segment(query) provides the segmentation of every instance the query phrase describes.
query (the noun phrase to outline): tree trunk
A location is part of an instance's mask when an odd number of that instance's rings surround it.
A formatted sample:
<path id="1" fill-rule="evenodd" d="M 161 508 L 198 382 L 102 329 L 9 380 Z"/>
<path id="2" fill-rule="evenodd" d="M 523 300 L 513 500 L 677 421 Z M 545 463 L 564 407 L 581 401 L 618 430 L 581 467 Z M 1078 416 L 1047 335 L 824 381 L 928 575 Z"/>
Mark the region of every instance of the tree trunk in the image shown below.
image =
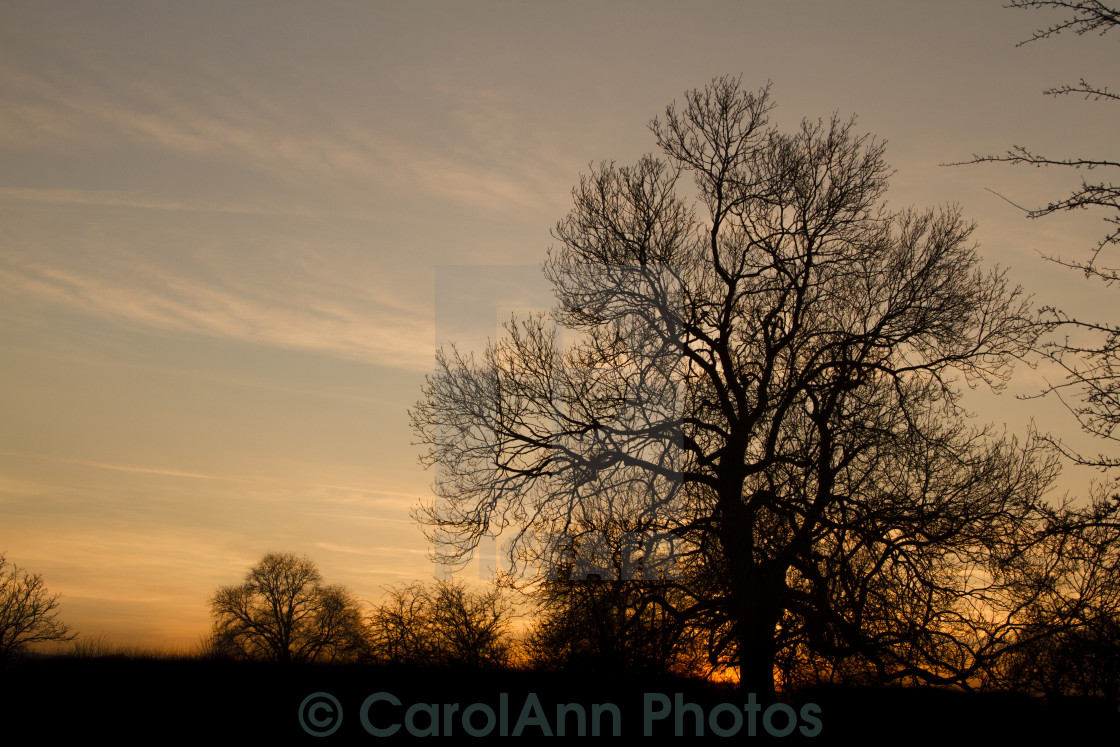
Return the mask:
<path id="1" fill-rule="evenodd" d="M 778 617 L 766 602 L 760 604 L 758 599 L 752 600 L 748 599 L 742 613 L 738 643 L 740 679 L 739 687 L 742 694 L 755 693 L 758 703 L 770 703 L 776 701 L 776 692 L 774 678 L 775 644 L 775 633 Z M 759 588 L 755 593 L 763 597 L 766 593 Z"/>
<path id="2" fill-rule="evenodd" d="M 775 580 L 761 557 L 756 556 L 754 534 L 754 517 L 744 504 L 742 497 L 743 474 L 737 468 L 726 475 L 721 491 L 721 539 L 730 575 L 727 587 L 731 595 L 729 607 L 735 621 L 741 694 L 754 693 L 759 703 L 773 702 L 776 698 L 774 679 L 775 633 L 782 612 L 781 591 L 784 587 L 784 575 Z"/>

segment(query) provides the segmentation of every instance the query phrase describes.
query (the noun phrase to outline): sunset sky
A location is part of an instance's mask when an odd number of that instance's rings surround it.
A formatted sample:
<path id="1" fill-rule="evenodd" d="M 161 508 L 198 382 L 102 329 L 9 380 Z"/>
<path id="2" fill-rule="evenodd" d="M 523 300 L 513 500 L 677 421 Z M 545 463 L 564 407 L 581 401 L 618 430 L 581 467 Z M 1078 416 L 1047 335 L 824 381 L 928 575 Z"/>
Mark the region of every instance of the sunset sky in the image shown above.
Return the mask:
<path id="1" fill-rule="evenodd" d="M 429 494 L 433 475 L 421 468 L 405 410 L 417 400 L 437 344 L 452 339 L 477 350 L 510 312 L 550 305 L 538 268 L 581 172 L 603 159 L 629 164 L 656 147 L 646 124 L 686 91 L 730 73 L 752 90 L 772 80 L 776 123 L 787 128 L 837 111 L 887 142 L 893 207 L 957 204 L 979 224 L 974 236 L 986 261 L 1003 265 L 1041 303 L 1098 318 L 1110 299 L 1080 276 L 1042 261 L 1040 253 L 1080 258 L 1105 233 L 1101 216 L 1088 212 L 1031 222 L 998 194 L 1030 207 L 1062 196 L 1079 183 L 1077 173 L 998 166 L 942 166 L 1020 144 L 1050 155 L 1116 156 L 1116 106 L 1041 95 L 1043 89 L 1079 80 L 1118 85 L 1118 38 L 1068 35 L 1015 47 L 1054 15 L 1003 9 L 999 0 L 763 2 L 0 2 L 0 550 L 62 594 L 62 618 L 85 636 L 148 646 L 191 646 L 208 630 L 207 597 L 271 550 L 307 553 L 326 577 L 375 603 L 384 585 L 433 577 L 427 545 L 409 510 Z M 978 420 L 1023 433 L 1029 421 L 1077 442 L 1076 424 L 1055 404 L 1013 399 L 1039 390 L 1045 372 L 1022 368 L 1005 395 L 971 399 Z M 1094 472 L 1068 467 L 1059 490 L 1082 495 Z"/>

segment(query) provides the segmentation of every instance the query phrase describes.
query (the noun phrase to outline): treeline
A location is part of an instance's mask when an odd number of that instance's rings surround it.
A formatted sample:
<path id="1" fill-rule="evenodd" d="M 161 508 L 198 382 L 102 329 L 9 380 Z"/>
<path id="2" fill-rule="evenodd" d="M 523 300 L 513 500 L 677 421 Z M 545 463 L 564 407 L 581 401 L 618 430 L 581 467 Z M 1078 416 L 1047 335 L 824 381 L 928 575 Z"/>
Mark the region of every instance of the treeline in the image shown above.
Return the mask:
<path id="1" fill-rule="evenodd" d="M 390 588 L 383 600 L 369 611 L 343 587 L 323 584 L 320 572 L 308 558 L 288 553 L 269 553 L 247 573 L 243 585 L 220 588 L 210 600 L 214 623 L 204 655 L 220 660 L 372 663 L 413 667 L 445 667 L 485 669 L 529 669 L 538 671 L 635 676 L 684 676 L 708 679 L 732 679 L 735 673 L 719 669 L 720 654 L 711 645 L 720 636 L 699 617 L 674 614 L 688 588 L 675 579 L 640 580 L 578 573 L 561 565 L 553 577 L 527 592 L 446 580 Z M 1106 614 L 1090 625 L 1024 631 L 966 685 L 971 689 L 1045 695 L 1048 699 L 1092 698 L 1116 705 L 1120 696 L 1120 617 Z M 869 687 L 909 682 L 895 672 L 885 673 L 869 658 L 813 646 L 812 631 L 790 630 L 776 660 L 775 677 L 785 694 L 826 686 Z"/>
<path id="2" fill-rule="evenodd" d="M 220 588 L 210 600 L 214 623 L 202 653 L 213 658 L 283 662 L 375 662 L 395 665 L 595 671 L 705 675 L 693 637 L 649 600 L 654 588 L 630 581 L 605 580 L 600 576 L 579 580 L 553 579 L 526 595 L 496 586 L 473 586 L 462 581 L 442 580 L 391 587 L 380 604 L 365 613 L 362 603 L 343 587 L 325 584 L 312 560 L 289 553 L 268 553 L 249 571 L 241 585 Z M 672 593 L 667 585 L 661 585 L 655 593 Z M 531 615 L 517 613 L 526 606 L 533 607 Z M 517 631 L 521 617 L 532 618 Z"/>
<path id="3" fill-rule="evenodd" d="M 598 574 L 560 564 L 550 578 L 525 591 L 446 580 L 392 587 L 378 605 L 367 605 L 342 586 L 326 584 L 312 560 L 290 553 L 268 553 L 248 571 L 242 584 L 219 588 L 209 600 L 214 623 L 194 659 L 294 663 L 360 663 L 419 668 L 439 667 L 632 676 L 679 676 L 712 680 L 734 679 L 734 672 L 721 669 L 719 618 L 681 614 L 696 584 L 663 576 L 650 580 L 628 577 L 621 565 Z M 969 689 L 1041 695 L 1052 701 L 1073 698 L 1096 699 L 1113 707 L 1120 703 L 1120 614 L 1104 612 L 1085 624 L 1070 618 L 1066 626 L 1042 625 L 1018 630 L 964 686 Z M 929 682 L 882 669 L 873 658 L 814 640 L 821 632 L 791 625 L 783 632 L 775 664 L 775 678 L 786 695 L 823 686 L 862 687 Z M 5 564 L 0 602 L 0 651 L 3 661 L 26 651 L 31 643 L 74 640 L 76 633 L 57 619 L 55 601 L 38 576 Z M 73 653 L 80 658 L 153 658 L 152 652 L 118 651 L 105 644 L 79 643 Z"/>

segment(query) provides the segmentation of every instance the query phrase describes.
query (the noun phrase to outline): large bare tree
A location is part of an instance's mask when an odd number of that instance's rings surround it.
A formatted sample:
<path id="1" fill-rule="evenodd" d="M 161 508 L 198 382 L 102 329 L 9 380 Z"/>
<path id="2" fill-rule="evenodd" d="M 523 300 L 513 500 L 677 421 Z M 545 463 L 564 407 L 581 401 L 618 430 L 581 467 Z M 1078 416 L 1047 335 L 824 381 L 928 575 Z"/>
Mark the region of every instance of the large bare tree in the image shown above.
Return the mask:
<path id="1" fill-rule="evenodd" d="M 483 537 L 506 532 L 511 563 L 539 579 L 589 542 L 584 530 L 606 521 L 651 538 L 641 559 L 646 569 L 676 559 L 667 576 L 689 599 L 673 610 L 707 627 L 710 658 L 739 667 L 743 688 L 772 697 L 775 666 L 783 647 L 798 639 L 840 656 L 861 655 L 885 675 L 962 682 L 1001 641 L 1009 618 L 985 603 L 1011 584 L 1005 570 L 1035 540 L 1029 526 L 1053 469 L 1037 442 L 998 441 L 962 425 L 959 398 L 961 384 L 998 386 L 1036 339 L 1026 302 L 999 270 L 981 268 L 968 224 L 955 209 L 889 212 L 883 203 L 889 174 L 882 144 L 839 118 L 808 121 L 789 134 L 769 125 L 769 88 L 747 92 L 736 79 L 719 78 L 650 124 L 662 156 L 647 156 L 633 166 L 599 165 L 573 190 L 574 208 L 556 227 L 545 269 L 558 297 L 555 314 L 517 321 L 478 358 L 443 350 L 412 416 L 429 464 L 437 465 L 436 501 L 419 512 L 444 560 L 464 560 Z"/>

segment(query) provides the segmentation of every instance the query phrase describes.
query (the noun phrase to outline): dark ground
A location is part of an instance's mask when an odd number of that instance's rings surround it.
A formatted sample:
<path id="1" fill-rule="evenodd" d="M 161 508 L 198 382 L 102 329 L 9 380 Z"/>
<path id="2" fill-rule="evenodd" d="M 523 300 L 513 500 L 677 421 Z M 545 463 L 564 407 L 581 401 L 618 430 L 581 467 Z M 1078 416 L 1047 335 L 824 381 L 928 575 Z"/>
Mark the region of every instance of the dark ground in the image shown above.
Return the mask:
<path id="1" fill-rule="evenodd" d="M 0 672 L 0 718 L 5 725 L 4 744 L 29 743 L 27 738 L 69 745 L 101 735 L 116 744 L 209 743 L 338 744 L 383 742 L 362 724 L 363 702 L 377 693 L 390 693 L 401 705 L 383 697 L 365 708 L 368 723 L 377 730 L 403 725 L 390 739 L 406 738 L 409 722 L 417 732 L 432 731 L 427 704 L 439 704 L 438 735 L 470 740 L 461 712 L 473 706 L 469 727 L 485 733 L 492 712 L 492 736 L 540 737 L 547 731 L 560 732 L 557 704 L 579 703 L 584 707 L 583 733 L 593 735 L 595 704 L 604 705 L 600 722 L 602 735 L 611 736 L 616 724 L 623 735 L 645 736 L 647 713 L 651 735 L 694 736 L 700 719 L 705 737 L 736 731 L 735 739 L 751 739 L 748 695 L 702 682 L 664 678 L 356 666 L 290 666 L 186 660 L 35 658 L 16 662 Z M 804 693 L 767 716 L 761 706 L 754 711 L 754 740 L 826 744 L 854 739 L 873 744 L 986 739 L 1037 739 L 1117 733 L 1119 714 L 1093 701 L 1052 704 L 1021 696 L 894 688 L 866 689 L 819 689 Z M 564 720 L 568 737 L 580 733 L 576 708 Z M 343 716 L 336 731 L 324 737 L 309 734 L 334 726 L 339 707 Z M 795 719 L 791 735 L 768 737 L 767 733 L 786 731 L 790 713 Z M 312 693 L 330 693 L 338 706 L 327 700 Z"/>

